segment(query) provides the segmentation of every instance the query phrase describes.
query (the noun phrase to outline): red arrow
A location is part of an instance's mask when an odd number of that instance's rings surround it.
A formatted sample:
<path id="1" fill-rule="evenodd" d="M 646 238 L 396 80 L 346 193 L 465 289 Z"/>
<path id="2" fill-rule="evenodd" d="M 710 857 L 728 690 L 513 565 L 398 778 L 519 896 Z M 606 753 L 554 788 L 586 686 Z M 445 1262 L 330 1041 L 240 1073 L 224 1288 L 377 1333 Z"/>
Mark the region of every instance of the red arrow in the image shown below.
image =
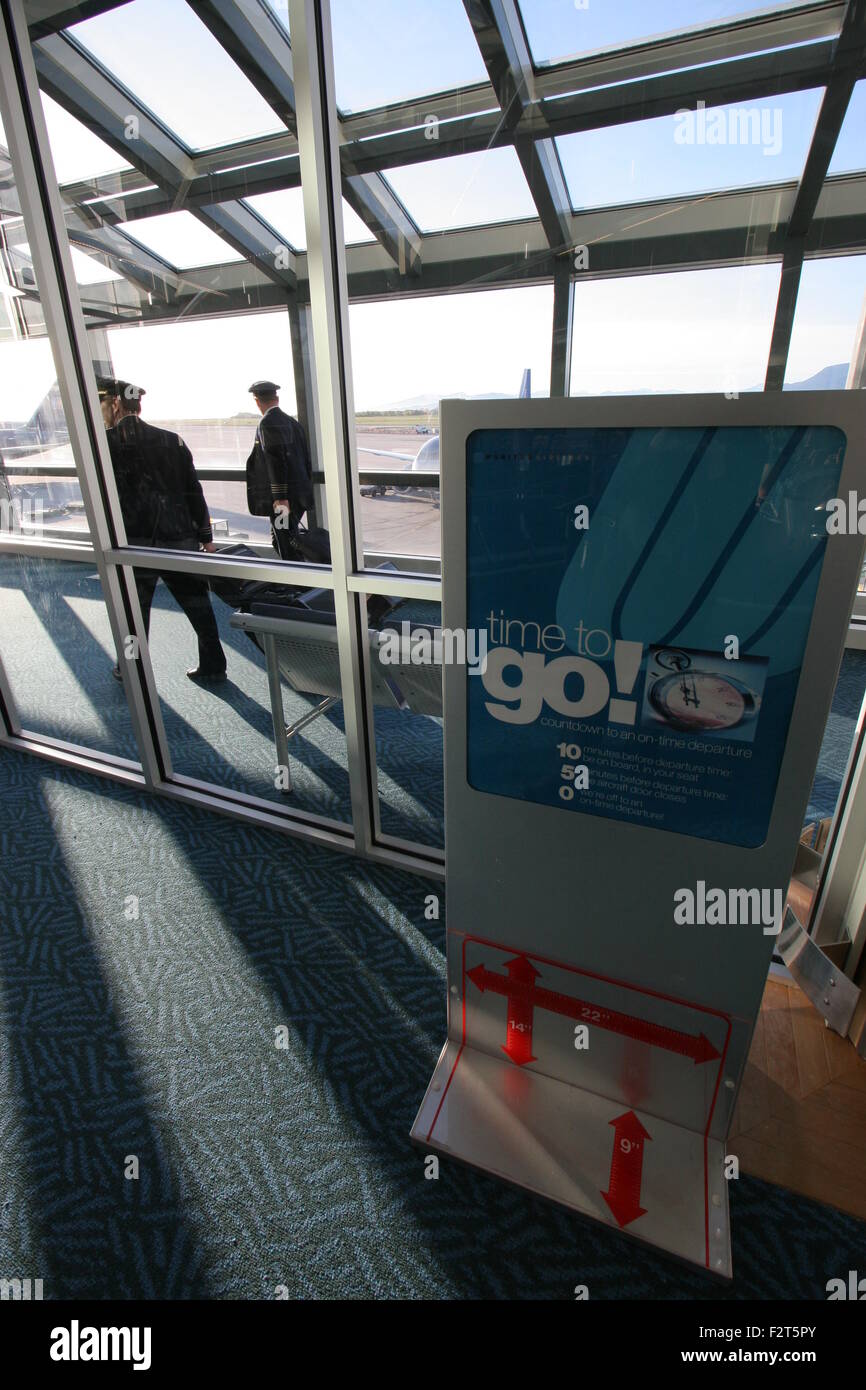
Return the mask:
<path id="1" fill-rule="evenodd" d="M 522 968 L 520 979 L 509 972 L 508 978 L 490 970 L 482 963 L 466 973 L 480 991 L 488 990 L 508 997 L 510 1008 L 513 1001 L 519 1001 L 532 1008 L 538 1007 L 579 1020 L 593 1026 L 638 1040 L 690 1058 L 696 1066 L 717 1058 L 721 1055 L 703 1032 L 697 1036 L 640 1019 L 535 985 L 533 977 L 538 974 L 524 957 L 518 957 L 532 972 L 532 977 L 527 978 Z"/>
<path id="2" fill-rule="evenodd" d="M 507 1040 L 502 1049 L 516 1065 L 521 1066 L 536 1060 L 532 1053 L 533 1004 L 529 998 L 520 997 L 508 990 Z M 538 972 L 525 956 L 519 956 L 506 963 L 509 981 L 532 988 Z"/>
<path id="3" fill-rule="evenodd" d="M 620 1227 L 624 1227 L 646 1213 L 640 1204 L 644 1140 L 653 1140 L 633 1111 L 629 1110 L 609 1123 L 615 1127 L 615 1137 L 612 1156 L 608 1191 L 601 1193 Z"/>

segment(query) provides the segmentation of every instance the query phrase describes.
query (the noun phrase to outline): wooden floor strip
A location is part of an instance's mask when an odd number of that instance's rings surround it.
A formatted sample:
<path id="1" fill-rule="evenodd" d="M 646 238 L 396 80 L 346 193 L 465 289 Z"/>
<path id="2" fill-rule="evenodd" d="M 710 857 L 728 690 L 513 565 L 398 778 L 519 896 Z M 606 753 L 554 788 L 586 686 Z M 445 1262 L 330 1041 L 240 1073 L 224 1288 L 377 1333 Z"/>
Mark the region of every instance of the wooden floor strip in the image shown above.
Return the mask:
<path id="1" fill-rule="evenodd" d="M 827 1029 L 821 1016 L 798 988 L 770 979 L 766 988 L 728 1140 L 728 1152 L 738 1156 L 741 1170 L 866 1219 L 866 1064 L 849 1041 Z"/>

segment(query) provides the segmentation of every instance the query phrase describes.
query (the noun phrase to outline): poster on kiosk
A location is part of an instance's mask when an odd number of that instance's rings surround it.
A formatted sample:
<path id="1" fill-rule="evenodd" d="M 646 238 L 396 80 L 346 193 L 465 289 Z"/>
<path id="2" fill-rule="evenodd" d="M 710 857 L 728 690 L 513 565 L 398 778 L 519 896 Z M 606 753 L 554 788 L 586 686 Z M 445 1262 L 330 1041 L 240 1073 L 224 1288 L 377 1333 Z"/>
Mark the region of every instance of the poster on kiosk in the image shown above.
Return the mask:
<path id="1" fill-rule="evenodd" d="M 866 403 L 859 392 L 442 403 L 442 481 L 448 1030 L 446 1043 L 411 1132 L 422 1148 L 477 1166 L 726 1278 L 732 1274 L 728 1187 L 739 1169 L 725 1146 L 771 959 L 863 560 L 856 499 L 866 495 Z"/>

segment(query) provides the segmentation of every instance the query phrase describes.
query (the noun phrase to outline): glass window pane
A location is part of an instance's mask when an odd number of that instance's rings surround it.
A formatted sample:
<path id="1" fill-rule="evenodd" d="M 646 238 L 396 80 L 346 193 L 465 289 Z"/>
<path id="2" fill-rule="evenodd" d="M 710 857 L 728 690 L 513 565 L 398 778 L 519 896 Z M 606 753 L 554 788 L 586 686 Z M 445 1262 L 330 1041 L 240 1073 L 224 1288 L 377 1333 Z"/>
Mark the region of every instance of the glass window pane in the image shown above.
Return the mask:
<path id="1" fill-rule="evenodd" d="M 47 337 L 35 337 L 3 345 L 0 349 L 0 420 L 7 429 L 24 424 L 33 417 L 56 383 L 56 372 L 51 347 Z M 23 455 L 26 446 L 8 438 L 4 442 L 4 456 L 6 461 Z"/>
<path id="2" fill-rule="evenodd" d="M 73 269 L 78 284 L 84 286 L 112 281 L 122 281 L 123 277 L 116 272 L 105 266 L 94 257 L 88 256 L 72 245 L 71 250 Z M 27 256 L 31 255 L 28 242 L 21 242 L 20 248 Z"/>
<path id="3" fill-rule="evenodd" d="M 747 14 L 784 8 L 784 4 L 768 5 L 765 0 L 665 0 L 651 5 L 644 0 L 618 0 L 614 3 L 595 3 L 591 0 L 580 0 L 576 3 L 552 6 L 549 0 L 520 0 L 520 7 L 534 59 L 538 64 L 559 61 L 598 49 L 620 47 L 679 30 L 692 30 Z"/>
<path id="4" fill-rule="evenodd" d="M 191 149 L 208 149 L 281 130 L 279 118 L 188 5 L 172 0 L 135 0 L 70 27 L 69 32 L 113 75 Z"/>
<path id="5" fill-rule="evenodd" d="M 261 416 L 248 389 L 253 380 L 274 380 L 281 384 L 281 407 L 293 415 L 313 402 L 312 377 L 298 406 L 291 328 L 304 356 L 310 339 L 306 307 L 298 302 L 296 268 L 278 230 L 227 203 L 222 214 L 230 228 L 237 220 L 237 234 L 220 235 L 183 203 L 186 186 L 182 166 L 156 184 L 175 211 L 114 223 L 115 203 L 85 197 L 72 227 L 73 255 L 96 375 L 130 382 L 143 388 L 142 419 L 188 439 L 217 544 L 249 544 L 260 557 L 275 561 L 274 535 L 281 544 L 280 560 L 305 558 L 291 538 L 301 517 L 312 527 L 327 519 L 313 440 L 310 458 L 301 457 L 302 478 L 283 478 L 292 507 L 290 523 L 272 534 L 271 522 L 283 500 L 260 495 L 272 487 L 263 453 L 257 457 L 260 488 L 251 505 L 247 493 L 247 465 Z M 136 62 L 144 73 L 161 71 L 167 92 L 178 48 L 188 93 L 206 92 L 208 110 L 231 101 L 231 90 L 210 62 L 208 45 L 164 43 L 168 22 L 138 45 L 139 30 L 160 17 L 174 19 L 174 7 L 160 7 L 156 0 L 134 0 L 81 26 L 79 37 L 101 32 L 104 19 L 126 63 Z M 289 220 L 301 207 L 300 188 L 274 195 L 267 212 L 287 204 Z M 130 161 L 149 180 L 153 174 L 136 141 L 129 141 Z M 135 74 L 126 66 L 118 77 L 135 86 Z M 151 59 L 154 53 L 167 58 L 164 72 Z M 245 256 L 228 239 L 251 247 Z M 347 208 L 350 234 L 359 230 Z M 159 108 L 156 114 L 170 122 L 170 112 Z M 106 419 L 112 410 L 111 398 L 105 401 Z M 288 420 L 280 428 L 298 431 Z M 114 326 L 126 322 L 134 332 Z"/>
<path id="6" fill-rule="evenodd" d="M 281 387 L 281 406 L 293 415 L 297 412 L 288 325 L 284 311 L 194 322 L 168 323 L 108 331 L 108 344 L 115 373 L 121 378 L 145 386 L 143 413 L 150 422 L 180 435 L 190 449 L 197 471 L 216 475 L 201 478 L 217 543 L 248 543 L 262 545 L 264 554 L 272 554 L 268 518 L 250 515 L 243 472 L 260 417 L 247 387 L 254 381 L 269 378 Z"/>
<path id="7" fill-rule="evenodd" d="M 13 318 L 11 333 L 0 344 L 0 500 L 10 500 L 18 522 L 26 532 L 33 527 L 42 535 L 80 538 L 88 529 L 59 391 L 51 347 L 46 337 L 19 338 L 20 324 Z"/>
<path id="8" fill-rule="evenodd" d="M 856 84 L 837 142 L 828 172 L 830 175 L 866 169 L 866 78 Z"/>
<path id="9" fill-rule="evenodd" d="M 866 690 L 866 652 L 849 649 L 843 655 L 831 710 L 824 735 L 805 819 L 805 827 L 815 827 L 815 834 L 806 838 L 808 844 L 820 838 L 820 826 L 832 817 L 841 789 L 860 710 Z"/>
<path id="10" fill-rule="evenodd" d="M 285 239 L 295 251 L 306 251 L 306 234 L 303 207 L 303 196 L 301 187 L 249 197 L 243 200 Z M 372 241 L 376 238 L 344 198 L 342 204 L 345 239 L 347 245 Z"/>
<path id="11" fill-rule="evenodd" d="M 810 90 L 739 104 L 711 107 L 697 105 L 674 115 L 558 137 L 557 143 L 572 204 L 576 209 L 636 202 L 755 185 L 770 184 L 800 177 L 809 148 L 822 95 L 821 90 Z"/>
<path id="12" fill-rule="evenodd" d="M 866 652 L 849 648 L 843 654 L 832 703 L 825 730 L 804 820 L 801 842 L 820 856 L 820 861 L 803 864 L 801 872 L 792 879 L 788 903 L 803 924 L 808 924 L 820 883 L 828 868 L 827 855 L 829 829 L 842 792 L 848 760 L 854 740 L 860 711 L 866 691 Z"/>
<path id="13" fill-rule="evenodd" d="M 463 5 L 456 0 L 432 5 L 426 0 L 335 0 L 331 5 L 337 104 L 343 112 L 364 110 L 436 92 L 487 81 L 487 73 Z"/>
<path id="14" fill-rule="evenodd" d="M 300 810 L 344 823 L 351 821 L 351 803 L 342 704 L 338 702 L 310 720 L 289 741 L 290 792 L 278 777 L 268 679 L 264 652 L 247 634 L 230 624 L 238 605 L 211 592 L 210 601 L 226 663 L 227 680 L 217 685 L 200 685 L 187 679 L 186 670 L 198 663 L 198 647 L 191 624 L 165 582 L 156 584 L 151 613 L 149 646 L 174 772 L 257 797 L 287 809 Z M 295 646 L 280 638 L 283 716 L 287 726 L 314 715 L 323 698 L 320 684 L 309 691 L 294 689 L 288 676 L 305 668 Z M 232 581 L 222 591 L 231 596 Z M 311 643 L 321 635 L 311 630 Z"/>
<path id="15" fill-rule="evenodd" d="M 302 266 L 279 254 L 283 235 L 303 246 L 301 189 L 272 194 L 258 209 L 267 220 L 257 236 L 255 217 L 239 217 L 247 258 L 184 206 L 185 170 L 181 166 L 158 181 L 172 212 L 115 224 L 110 200 L 87 201 L 72 236 L 87 227 L 74 255 L 95 375 L 142 387 L 141 421 L 182 439 L 192 458 L 193 480 L 186 454 L 163 438 L 155 440 L 135 422 L 135 399 L 105 391 L 103 410 L 126 538 L 140 545 L 192 551 L 208 546 L 197 573 L 186 577 L 166 566 L 133 568 L 140 601 L 150 614 L 149 648 L 175 775 L 192 777 L 346 824 L 352 815 L 341 699 L 319 709 L 339 668 L 334 658 L 325 672 L 282 661 L 283 724 L 305 721 L 290 743 L 291 790 L 276 775 L 277 756 L 265 651 L 251 639 L 253 603 L 270 602 L 289 618 L 303 592 L 289 559 L 319 562 L 327 579 L 327 539 L 315 531 L 327 525 L 314 423 L 308 452 L 293 418 L 313 405 L 311 334 Z M 281 129 L 280 122 L 197 18 L 195 9 L 176 0 L 132 0 L 73 28 L 75 37 L 180 139 L 201 148 Z M 271 409 L 266 390 L 260 391 L 261 411 L 249 389 L 254 381 L 277 383 L 283 416 L 271 416 L 267 458 L 262 440 L 262 412 Z M 329 594 L 323 590 L 310 630 L 327 658 Z M 217 675 L 225 658 L 228 680 L 199 685 L 186 675 L 198 662 Z M 251 562 L 248 581 L 226 578 L 222 554 Z M 254 561 L 281 562 L 281 582 L 264 587 Z M 112 275 L 109 292 L 91 289 L 106 266 L 85 254 L 85 242 L 97 249 Z M 155 171 L 132 139 L 129 161 L 150 183 Z M 368 232 L 346 208 L 347 234 L 369 240 Z M 230 224 L 237 214 L 229 202 L 222 213 Z M 249 629 L 231 621 L 237 613 L 250 620 Z M 108 668 L 109 691 L 122 695 Z M 173 272 L 162 276 L 155 256 Z M 52 488 L 67 485 L 51 475 Z"/>
<path id="16" fill-rule="evenodd" d="M 121 686 L 111 677 L 116 654 L 96 565 L 34 558 L 0 553 L 0 653 L 24 730 L 138 761 L 128 710 Z"/>
<path id="17" fill-rule="evenodd" d="M 0 191 L 0 404 L 0 534 L 11 529 L 48 537 L 86 534 L 87 526 L 58 385 L 54 356 L 48 339 L 25 224 L 21 214 L 15 179 L 7 163 Z M 76 258 L 76 270 L 83 275 L 97 264 L 86 257 Z M 34 583 L 21 572 L 19 585 L 31 590 Z"/>
<path id="18" fill-rule="evenodd" d="M 73 246 L 71 250 L 73 269 L 77 283 L 83 286 L 113 282 L 123 282 L 123 277 L 109 267 L 105 266 L 94 256 L 87 255 Z"/>
<path id="19" fill-rule="evenodd" d="M 442 627 L 440 603 L 406 599 L 393 601 L 394 606 L 376 625 L 380 633 L 395 632 L 396 660 L 383 662 L 372 642 L 369 649 L 373 702 L 380 823 L 382 834 L 437 848 L 444 848 L 444 803 L 443 724 L 441 702 L 441 669 L 401 661 L 400 641 L 407 656 L 413 633 L 417 636 L 420 630 Z"/>
<path id="20" fill-rule="evenodd" d="M 439 491 L 411 484 L 412 471 L 439 471 L 438 408 L 441 397 L 489 398 L 519 396 L 525 369 L 529 369 L 535 394 L 546 395 L 549 389 L 552 318 L 552 288 L 544 286 L 350 305 L 350 319 L 359 471 L 374 475 L 363 479 L 360 502 L 364 545 L 370 565 L 387 556 L 440 557 Z M 375 472 L 407 473 L 407 484 L 376 484 Z"/>
<path id="21" fill-rule="evenodd" d="M 239 611 L 249 614 L 254 601 L 273 605 L 289 619 L 296 590 L 288 571 L 285 586 L 258 588 L 252 583 L 219 577 L 216 555 L 208 593 L 193 593 L 168 572 L 157 581 L 154 572 L 136 572 L 140 598 L 152 591 L 149 649 L 175 773 L 344 823 L 352 818 L 341 702 L 321 712 L 292 737 L 289 747 L 290 793 L 279 779 L 265 653 L 231 618 Z M 188 447 L 201 482 L 217 551 L 274 559 L 268 518 L 250 515 L 244 470 L 261 418 L 248 388 L 254 380 L 270 379 L 280 387 L 280 407 L 294 415 L 297 409 L 288 316 L 283 309 L 271 313 L 156 324 L 109 331 L 106 340 L 114 373 L 145 388 L 141 413 L 148 423 L 179 435 Z M 320 685 L 335 669 L 312 671 L 309 687 L 292 685 L 292 673 L 310 669 L 281 651 L 283 722 L 291 725 L 314 714 L 328 690 Z M 185 674 L 201 657 L 190 615 L 190 604 L 203 624 L 215 620 L 220 650 L 209 648 L 210 659 L 225 658 L 228 680 L 217 685 L 197 685 Z M 325 636 L 311 628 L 314 642 L 333 632 L 324 618 Z"/>
<path id="22" fill-rule="evenodd" d="M 536 217 L 537 212 L 516 153 L 510 147 L 448 157 L 387 170 L 387 179 L 420 229 L 425 232 Z"/>
<path id="23" fill-rule="evenodd" d="M 119 229 L 159 256 L 170 265 L 181 269 L 240 261 L 244 258 L 223 239 L 187 211 L 178 211 L 118 224 Z"/>
<path id="24" fill-rule="evenodd" d="M 572 395 L 763 390 L 780 276 L 778 265 L 695 271 L 575 283 L 571 389 Z"/>
<path id="25" fill-rule="evenodd" d="M 90 179 L 108 173 L 131 168 L 130 164 L 119 156 L 111 147 L 95 135 L 47 94 L 42 92 L 41 96 L 56 177 L 60 184 Z"/>
<path id="26" fill-rule="evenodd" d="M 866 294 L 866 255 L 807 260 L 803 265 L 786 371 L 785 389 L 841 389 L 845 387 L 857 329 Z"/>
<path id="27" fill-rule="evenodd" d="M 282 25 L 285 29 L 287 33 L 290 33 L 289 8 L 289 0 L 263 0 L 266 7 Z"/>

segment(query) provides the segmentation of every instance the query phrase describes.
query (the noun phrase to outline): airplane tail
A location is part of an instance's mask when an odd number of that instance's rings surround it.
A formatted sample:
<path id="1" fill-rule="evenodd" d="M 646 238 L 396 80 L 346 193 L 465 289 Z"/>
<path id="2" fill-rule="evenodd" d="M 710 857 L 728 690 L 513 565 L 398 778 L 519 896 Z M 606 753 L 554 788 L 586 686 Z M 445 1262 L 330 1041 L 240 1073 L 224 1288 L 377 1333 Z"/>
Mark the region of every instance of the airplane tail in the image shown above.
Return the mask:
<path id="1" fill-rule="evenodd" d="M 519 398 L 531 398 L 531 368 L 526 368 L 523 373 L 519 394 Z"/>

